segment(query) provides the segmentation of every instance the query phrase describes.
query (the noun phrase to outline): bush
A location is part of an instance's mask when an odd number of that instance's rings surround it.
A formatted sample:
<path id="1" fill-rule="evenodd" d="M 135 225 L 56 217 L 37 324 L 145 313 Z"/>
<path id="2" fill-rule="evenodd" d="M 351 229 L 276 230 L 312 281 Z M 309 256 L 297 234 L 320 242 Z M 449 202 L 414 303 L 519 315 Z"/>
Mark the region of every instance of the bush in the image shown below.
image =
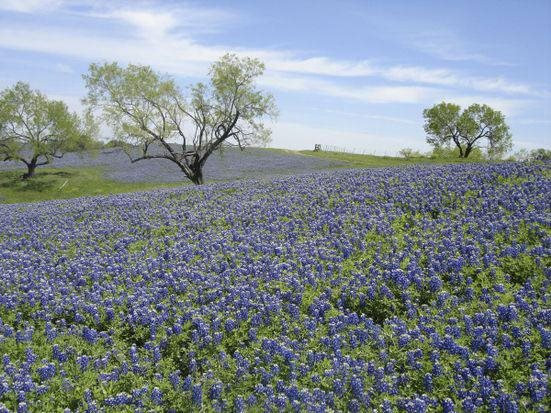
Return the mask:
<path id="1" fill-rule="evenodd" d="M 407 159 L 412 158 L 416 158 L 425 157 L 425 155 L 420 152 L 420 151 L 409 148 L 404 148 L 399 151 L 399 155 L 402 157 Z"/>
<path id="2" fill-rule="evenodd" d="M 524 148 L 519 150 L 508 159 L 518 161 L 547 161 L 551 159 L 551 150 L 540 148 L 529 151 Z"/>
<path id="3" fill-rule="evenodd" d="M 529 159 L 535 161 L 546 161 L 551 160 L 551 150 L 546 149 L 542 148 L 540 148 L 530 151 L 530 155 Z"/>
<path id="4" fill-rule="evenodd" d="M 117 139 L 113 139 L 111 140 L 110 140 L 106 143 L 104 145 L 105 148 L 119 148 L 124 146 L 125 144 L 125 142 L 121 140 Z"/>

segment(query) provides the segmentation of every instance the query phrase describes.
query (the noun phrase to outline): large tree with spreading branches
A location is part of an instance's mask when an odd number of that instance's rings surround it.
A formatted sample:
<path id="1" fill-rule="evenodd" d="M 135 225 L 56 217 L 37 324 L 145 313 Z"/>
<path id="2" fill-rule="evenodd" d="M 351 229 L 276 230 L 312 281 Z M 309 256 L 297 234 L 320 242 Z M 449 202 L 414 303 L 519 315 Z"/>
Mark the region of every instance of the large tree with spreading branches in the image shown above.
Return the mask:
<path id="1" fill-rule="evenodd" d="M 209 84 L 199 83 L 193 85 L 186 96 L 172 78 L 158 73 L 148 66 L 136 65 L 120 66 L 116 63 L 92 64 L 84 77 L 88 93 L 84 101 L 92 110 L 99 110 L 104 121 L 111 125 L 116 138 L 126 143 L 125 149 L 132 162 L 150 159 L 166 159 L 176 164 L 189 180 L 197 184 L 204 183 L 203 168 L 210 154 L 228 145 L 235 145 L 242 149 L 247 146 L 266 144 L 270 139 L 270 131 L 263 123 L 264 118 L 276 116 L 276 107 L 272 96 L 255 88 L 255 80 L 264 72 L 264 65 L 257 59 L 241 58 L 233 54 L 227 54 L 211 66 Z"/>
<path id="2" fill-rule="evenodd" d="M 493 109 L 487 105 L 473 104 L 462 111 L 459 105 L 443 102 L 423 111 L 425 121 L 424 128 L 427 135 L 427 142 L 437 148 L 453 144 L 458 148 L 460 157 L 465 158 L 485 140 L 487 144 L 487 152 L 490 157 L 499 157 L 512 148 L 512 138 L 504 116 L 501 112 Z"/>
<path id="3" fill-rule="evenodd" d="M 67 105 L 61 101 L 49 99 L 39 91 L 33 90 L 27 83 L 19 82 L 12 87 L 7 88 L 0 93 L 0 161 L 18 161 L 24 163 L 28 171 L 21 176 L 25 179 L 33 178 L 37 167 L 51 163 L 54 158 L 61 158 L 65 152 L 83 150 L 93 146 L 96 129 L 93 119 L 88 113 L 84 118 L 80 118 L 77 114 L 69 111 Z"/>

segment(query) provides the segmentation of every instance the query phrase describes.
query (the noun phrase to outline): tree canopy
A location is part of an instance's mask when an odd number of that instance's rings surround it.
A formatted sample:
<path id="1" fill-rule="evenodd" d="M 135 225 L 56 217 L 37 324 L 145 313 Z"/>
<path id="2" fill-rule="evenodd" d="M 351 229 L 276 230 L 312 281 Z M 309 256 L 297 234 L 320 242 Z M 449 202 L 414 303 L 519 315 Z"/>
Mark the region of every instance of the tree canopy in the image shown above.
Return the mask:
<path id="1" fill-rule="evenodd" d="M 113 127 L 116 139 L 126 142 L 126 150 L 132 162 L 148 159 L 167 159 L 177 164 L 188 179 L 197 184 L 203 183 L 203 166 L 210 155 L 224 145 L 234 145 L 240 148 L 256 144 L 263 145 L 270 141 L 270 130 L 263 124 L 263 118 L 276 116 L 277 110 L 272 96 L 256 89 L 254 82 L 264 72 L 264 66 L 258 59 L 242 58 L 232 54 L 227 54 L 211 66 L 209 84 L 197 83 L 189 88 L 189 92 L 186 96 L 173 79 L 156 72 L 149 66 L 133 65 L 122 67 L 116 63 L 92 64 L 84 77 L 88 93 L 84 101 L 92 110 L 99 110 L 103 120 Z"/>
<path id="2" fill-rule="evenodd" d="M 27 166 L 27 171 L 22 178 L 32 178 L 37 166 L 49 164 L 53 159 L 62 157 L 65 152 L 86 149 L 93 143 L 94 123 L 90 115 L 82 119 L 75 113 L 70 112 L 63 101 L 51 100 L 37 90 L 32 90 L 27 83 L 19 82 L 17 84 L 0 92 L 0 161 L 21 161 Z"/>
<path id="3" fill-rule="evenodd" d="M 427 134 L 427 142 L 437 148 L 454 144 L 458 148 L 460 157 L 467 158 L 474 148 L 478 147 L 484 139 L 487 143 L 487 152 L 490 157 L 500 157 L 512 147 L 512 137 L 503 114 L 499 111 L 493 109 L 487 105 L 473 104 L 462 111 L 459 105 L 443 102 L 423 111 L 423 115 L 425 119 L 424 129 Z"/>

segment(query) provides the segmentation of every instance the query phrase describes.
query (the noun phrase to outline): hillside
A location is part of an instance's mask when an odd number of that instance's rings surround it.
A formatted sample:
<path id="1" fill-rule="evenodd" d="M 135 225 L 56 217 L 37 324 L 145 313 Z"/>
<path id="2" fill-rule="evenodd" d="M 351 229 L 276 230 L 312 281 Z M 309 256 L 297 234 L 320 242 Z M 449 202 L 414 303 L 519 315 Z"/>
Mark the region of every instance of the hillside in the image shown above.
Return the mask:
<path id="1" fill-rule="evenodd" d="M 548 314 L 550 263 L 550 183 L 548 166 L 508 163 L 345 170 L 159 190 L 139 193 L 14 205 L 0 205 L 0 320 L 0 354 L 4 354 L 0 385 L 0 401 L 11 411 L 22 403 L 38 411 L 84 410 L 211 411 L 359 411 L 374 407 L 383 411 L 473 411 L 477 408 L 500 411 L 544 411 L 549 403 L 547 372 L 551 353 Z"/>

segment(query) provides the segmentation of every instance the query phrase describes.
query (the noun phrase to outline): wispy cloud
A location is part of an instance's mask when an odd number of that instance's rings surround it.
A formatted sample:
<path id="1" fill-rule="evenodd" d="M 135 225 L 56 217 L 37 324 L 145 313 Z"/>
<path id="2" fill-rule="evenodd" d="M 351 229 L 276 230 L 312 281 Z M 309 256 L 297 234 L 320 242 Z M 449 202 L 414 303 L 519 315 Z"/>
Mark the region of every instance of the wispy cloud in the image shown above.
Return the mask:
<path id="1" fill-rule="evenodd" d="M 88 17 L 110 19 L 118 23 L 122 23 L 131 27 L 137 35 L 146 39 L 152 36 L 184 35 L 185 36 L 218 32 L 229 24 L 235 24 L 239 22 L 239 17 L 234 13 L 216 8 L 200 7 L 193 7 L 184 3 L 177 6 L 152 7 L 146 3 L 142 8 L 139 4 L 133 4 L 131 8 L 117 7 L 107 3 L 98 11 L 84 13 Z"/>
<path id="2" fill-rule="evenodd" d="M 383 115 L 360 113 L 340 110 L 328 109 L 319 109 L 326 113 L 345 116 L 350 117 L 367 119 L 378 120 L 382 120 L 388 122 L 404 124 L 413 125 L 419 125 L 419 121 L 410 119 L 388 116 Z"/>
<path id="3" fill-rule="evenodd" d="M 307 91 L 310 93 L 317 93 L 340 98 L 352 99 L 372 103 L 417 103 L 425 100 L 431 96 L 435 95 L 435 91 L 430 88 L 414 86 L 348 86 L 331 81 L 322 79 L 303 76 L 292 76 L 282 73 L 274 72 L 270 72 L 260 80 L 262 85 L 282 90 L 293 91 Z"/>
<path id="4" fill-rule="evenodd" d="M 527 84 L 509 81 L 501 77 L 488 78 L 480 77 L 465 76 L 446 69 L 429 69 L 421 67 L 409 66 L 396 66 L 388 68 L 380 75 L 386 79 L 407 82 L 416 82 L 437 85 L 455 87 L 460 87 L 474 90 L 512 94 L 538 95 L 539 93 Z"/>
<path id="5" fill-rule="evenodd" d="M 461 40 L 459 36 L 447 30 L 438 30 L 434 31 L 426 31 L 418 34 L 408 40 L 413 46 L 426 53 L 446 61 L 463 61 L 480 63 L 485 65 L 502 66 L 511 66 L 511 62 L 506 62 L 502 60 L 493 58 L 478 50 L 480 47 L 472 46 L 467 46 L 465 42 Z"/>
<path id="6" fill-rule="evenodd" d="M 527 99 L 515 99 L 481 95 L 471 95 L 463 93 L 444 93 L 439 97 L 440 98 L 431 103 L 438 103 L 441 101 L 453 102 L 460 105 L 464 108 L 475 103 L 484 103 L 501 112 L 508 117 L 516 116 L 532 106 L 534 102 Z"/>
<path id="7" fill-rule="evenodd" d="M 291 50 L 253 49 L 201 44 L 196 39 L 196 31 L 202 27 L 221 28 L 226 23 L 234 21 L 237 17 L 223 10 L 186 5 L 153 6 L 149 3 L 139 3 L 133 8 L 115 7 L 102 2 L 82 13 L 89 19 L 97 19 L 102 22 L 111 21 L 116 27 L 129 27 L 128 32 L 106 35 L 98 31 L 73 30 L 62 26 L 30 25 L 9 22 L 0 28 L 0 47 L 75 57 L 90 61 L 113 60 L 149 64 L 158 69 L 178 75 L 193 76 L 203 76 L 210 63 L 229 51 L 262 59 L 267 64 L 268 74 L 262 81 L 265 85 L 282 90 L 308 91 L 346 99 L 351 99 L 375 103 L 415 103 L 429 101 L 442 94 L 442 88 L 465 89 L 477 92 L 504 94 L 514 96 L 522 95 L 536 97 L 542 93 L 527 84 L 508 80 L 502 77 L 474 77 L 447 69 L 438 69 L 406 65 L 376 65 L 367 60 L 339 60 L 323 56 L 305 57 Z M 350 77 L 376 79 L 380 85 L 350 86 L 337 79 Z M 27 0 L 25 8 L 31 12 L 38 2 Z M 55 4 L 63 11 L 63 4 L 59 1 Z"/>
<path id="8" fill-rule="evenodd" d="M 48 11 L 59 8 L 63 4 L 63 0 L 3 0 L 0 3 L 0 10 L 10 11 L 24 13 L 32 13 Z"/>

